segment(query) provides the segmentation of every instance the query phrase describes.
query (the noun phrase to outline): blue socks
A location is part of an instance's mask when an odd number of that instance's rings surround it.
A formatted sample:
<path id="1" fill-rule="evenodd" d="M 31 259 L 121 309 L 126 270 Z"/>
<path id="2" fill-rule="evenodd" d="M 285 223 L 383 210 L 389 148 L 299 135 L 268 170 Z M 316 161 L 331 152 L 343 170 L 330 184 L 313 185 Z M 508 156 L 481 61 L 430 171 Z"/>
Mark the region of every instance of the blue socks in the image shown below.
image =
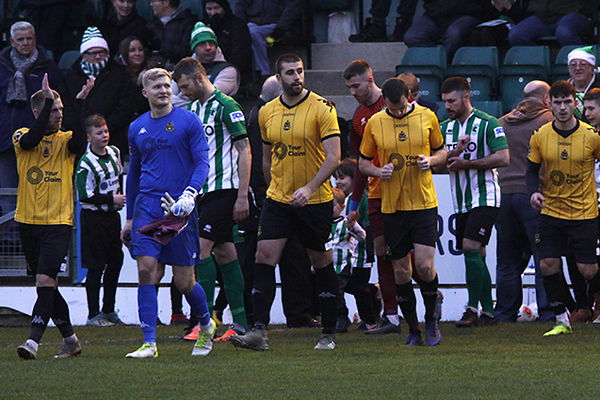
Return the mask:
<path id="1" fill-rule="evenodd" d="M 144 339 L 144 343 L 150 342 L 152 343 L 156 343 L 156 323 L 158 315 L 158 305 L 156 289 L 155 285 L 151 284 L 145 284 L 147 285 L 140 284 L 138 287 L 138 311 L 140 322 L 140 327 L 143 333 Z"/>
<path id="2" fill-rule="evenodd" d="M 186 300 L 190 304 L 191 310 L 191 316 L 197 318 L 202 326 L 208 325 L 210 321 L 210 314 L 208 308 L 207 302 L 206 295 L 201 285 L 196 282 L 193 289 L 190 293 L 185 293 Z"/>

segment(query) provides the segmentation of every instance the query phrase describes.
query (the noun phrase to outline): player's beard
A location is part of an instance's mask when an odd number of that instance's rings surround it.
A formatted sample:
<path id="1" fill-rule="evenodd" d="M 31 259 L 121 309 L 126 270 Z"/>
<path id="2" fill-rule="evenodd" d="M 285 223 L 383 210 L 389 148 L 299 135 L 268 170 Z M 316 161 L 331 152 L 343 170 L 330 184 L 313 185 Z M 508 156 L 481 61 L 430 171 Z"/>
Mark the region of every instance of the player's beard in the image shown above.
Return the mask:
<path id="1" fill-rule="evenodd" d="M 288 96 L 294 97 L 300 95 L 302 92 L 304 88 L 303 82 L 294 82 L 291 84 L 282 83 L 282 87 L 285 92 Z M 293 84 L 298 84 L 296 85 Z"/>

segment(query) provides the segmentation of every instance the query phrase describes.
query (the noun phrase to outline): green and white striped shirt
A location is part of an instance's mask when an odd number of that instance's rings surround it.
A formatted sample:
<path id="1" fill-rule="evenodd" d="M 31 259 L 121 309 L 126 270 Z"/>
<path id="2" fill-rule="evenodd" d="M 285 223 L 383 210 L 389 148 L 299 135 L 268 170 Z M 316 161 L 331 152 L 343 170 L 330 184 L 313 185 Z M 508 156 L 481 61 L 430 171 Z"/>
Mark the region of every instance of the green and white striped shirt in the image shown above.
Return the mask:
<path id="1" fill-rule="evenodd" d="M 346 217 L 343 215 L 334 219 L 332 223 L 331 240 L 334 267 L 338 275 L 343 271 L 347 273 L 353 268 L 370 268 L 372 264 L 366 262 L 367 258 L 366 240 L 360 240 L 359 236 L 348 231 L 346 225 Z M 363 231 L 369 225 L 368 214 L 368 202 L 366 192 L 359 205 L 359 219 L 357 225 L 357 232 Z M 351 195 L 346 198 L 346 206 L 345 210 L 348 210 Z"/>
<path id="2" fill-rule="evenodd" d="M 77 164 L 75 176 L 78 200 L 81 202 L 81 208 L 98 211 L 112 211 L 116 209 L 112 204 L 98 204 L 86 203 L 86 200 L 97 194 L 105 195 L 109 194 L 113 195 L 118 193 L 120 188 L 119 177 L 123 172 L 123 168 L 121 162 L 119 149 L 115 146 L 110 145 L 106 147 L 107 154 L 103 156 L 99 156 L 93 153 L 89 147 Z"/>
<path id="3" fill-rule="evenodd" d="M 244 114 L 241 107 L 235 100 L 215 89 L 211 97 L 201 104 L 198 99 L 188 106 L 189 111 L 196 113 L 202 122 L 209 147 L 209 160 L 210 166 L 208 178 L 202 189 L 202 193 L 208 193 L 216 190 L 238 188 L 239 184 L 238 167 L 238 153 L 233 144 L 237 140 L 247 137 Z"/>
<path id="4" fill-rule="evenodd" d="M 458 156 L 468 160 L 482 159 L 499 150 L 507 149 L 508 145 L 504 132 L 497 119 L 481 111 L 475 109 L 463 124 L 456 120 L 446 120 L 441 123 L 441 132 L 445 137 L 446 147 L 449 152 L 456 148 L 459 136 L 470 135 L 470 141 L 466 149 Z M 500 207 L 500 189 L 498 182 L 497 170 L 493 169 L 467 169 L 449 173 L 455 213 L 465 213 L 477 207 L 485 206 Z"/>

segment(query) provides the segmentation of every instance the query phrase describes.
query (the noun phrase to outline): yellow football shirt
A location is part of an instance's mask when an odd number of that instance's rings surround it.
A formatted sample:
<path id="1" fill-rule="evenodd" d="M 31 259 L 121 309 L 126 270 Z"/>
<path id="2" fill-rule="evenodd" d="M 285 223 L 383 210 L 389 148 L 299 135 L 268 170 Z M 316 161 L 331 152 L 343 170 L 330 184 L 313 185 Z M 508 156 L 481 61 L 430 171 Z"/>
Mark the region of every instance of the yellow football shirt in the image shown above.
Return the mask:
<path id="1" fill-rule="evenodd" d="M 530 151 L 528 157 L 530 161 L 542 165 L 544 182 L 541 192 L 546 199 L 541 213 L 552 217 L 570 220 L 577 220 L 592 219 L 598 216 L 598 207 L 594 169 L 595 160 L 600 160 L 600 136 L 591 126 L 579 120 L 578 125 L 570 135 L 564 137 L 557 132 L 552 122 L 546 124 L 535 131 L 530 140 Z"/>
<path id="2" fill-rule="evenodd" d="M 73 175 L 75 156 L 68 150 L 68 142 L 72 136 L 72 131 L 58 131 L 51 135 L 45 136 L 37 146 L 29 150 L 23 150 L 19 143 L 21 136 L 30 129 L 22 128 L 13 133 L 13 143 L 16 155 L 19 178 L 17 202 L 15 221 L 23 223 L 41 225 L 52 225 L 59 224 L 72 225 L 74 204 L 73 189 Z"/>
<path id="3" fill-rule="evenodd" d="M 277 98 L 263 106 L 259 112 L 259 125 L 263 142 L 272 146 L 271 157 L 271 179 L 267 192 L 267 197 L 282 203 L 290 203 L 294 192 L 308 183 L 317 173 L 325 159 L 322 141 L 334 136 L 340 135 L 336 111 L 332 104 L 322 97 L 312 92 L 308 92 L 305 98 L 295 105 L 291 107 L 283 103 L 281 97 Z M 310 197 L 308 204 L 317 204 L 327 202 L 333 199 L 329 180 L 326 180 Z"/>
<path id="4" fill-rule="evenodd" d="M 377 155 L 382 165 L 392 162 L 395 166 L 392 177 L 387 180 L 381 180 L 382 204 L 382 213 L 390 214 L 399 211 L 423 210 L 436 207 L 438 204 L 433 182 L 431 170 L 421 171 L 417 165 L 418 155 L 422 154 L 428 156 L 434 151 L 442 148 L 444 143 L 437 118 L 431 110 L 416 104 L 410 111 L 400 119 L 392 115 L 385 109 L 373 115 L 367 123 L 360 148 L 361 157 L 371 160 Z"/>

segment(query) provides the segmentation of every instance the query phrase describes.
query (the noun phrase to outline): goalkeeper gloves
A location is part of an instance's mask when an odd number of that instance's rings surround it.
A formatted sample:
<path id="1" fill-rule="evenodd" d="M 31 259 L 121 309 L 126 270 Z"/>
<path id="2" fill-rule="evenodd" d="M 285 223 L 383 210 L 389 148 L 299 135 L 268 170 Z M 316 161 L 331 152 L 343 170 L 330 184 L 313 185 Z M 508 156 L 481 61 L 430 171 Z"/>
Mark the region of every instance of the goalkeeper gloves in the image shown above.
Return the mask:
<path id="1" fill-rule="evenodd" d="M 170 213 L 177 217 L 186 217 L 190 215 L 193 211 L 195 206 L 195 200 L 198 193 L 197 190 L 189 186 L 185 190 L 180 197 L 176 201 L 171 197 L 169 193 L 165 193 L 165 196 L 161 198 L 161 207 L 166 214 Z"/>

